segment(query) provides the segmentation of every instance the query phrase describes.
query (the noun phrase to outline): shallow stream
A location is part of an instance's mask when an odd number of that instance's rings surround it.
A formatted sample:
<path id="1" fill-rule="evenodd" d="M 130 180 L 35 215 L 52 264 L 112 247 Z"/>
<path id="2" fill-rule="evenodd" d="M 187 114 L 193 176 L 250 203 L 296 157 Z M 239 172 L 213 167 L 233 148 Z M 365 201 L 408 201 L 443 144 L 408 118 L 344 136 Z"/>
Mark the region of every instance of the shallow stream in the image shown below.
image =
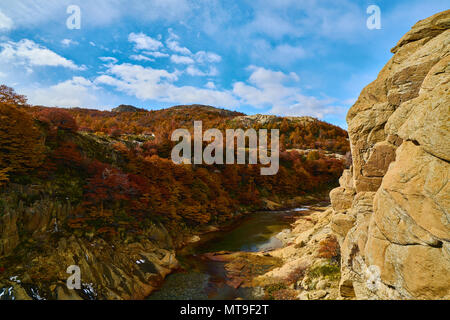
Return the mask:
<path id="1" fill-rule="evenodd" d="M 285 229 L 289 229 L 291 224 L 302 212 L 309 209 L 305 207 L 285 211 L 256 212 L 247 216 L 228 229 L 203 235 L 200 241 L 186 246 L 177 253 L 177 257 L 182 267 L 182 271 L 171 274 L 165 280 L 161 288 L 150 296 L 149 300 L 168 300 L 217 299 L 230 300 L 238 298 L 251 299 L 256 299 L 258 295 L 254 288 L 232 288 L 225 283 L 227 279 L 224 267 L 225 263 L 202 258 L 201 254 L 214 252 L 227 251 L 233 252 L 242 251 L 253 252 L 270 250 L 282 247 L 283 243 L 275 236 Z"/>

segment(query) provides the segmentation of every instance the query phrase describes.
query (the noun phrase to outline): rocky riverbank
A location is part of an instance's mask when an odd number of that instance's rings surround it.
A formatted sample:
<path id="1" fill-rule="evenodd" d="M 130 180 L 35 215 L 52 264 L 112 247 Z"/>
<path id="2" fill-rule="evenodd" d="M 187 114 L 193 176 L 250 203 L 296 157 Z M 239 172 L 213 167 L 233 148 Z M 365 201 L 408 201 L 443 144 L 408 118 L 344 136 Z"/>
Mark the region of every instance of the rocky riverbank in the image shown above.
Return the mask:
<path id="1" fill-rule="evenodd" d="M 223 262 L 227 278 L 227 285 L 235 288 L 244 287 L 253 289 L 253 297 L 259 299 L 335 299 L 339 298 L 340 261 L 339 246 L 331 227 L 332 209 L 325 207 L 310 207 L 300 213 L 289 229 L 285 229 L 276 236 L 282 243 L 282 248 L 257 252 L 219 252 L 203 254 L 203 258 Z"/>
<path id="2" fill-rule="evenodd" d="M 0 299 L 13 299 L 17 300 L 42 299 L 74 300 L 83 299 L 142 299 L 147 296 L 160 285 L 165 276 L 178 267 L 178 262 L 167 231 L 161 227 L 156 227 L 152 232 L 153 238 L 130 243 L 115 241 L 105 241 L 101 239 L 88 240 L 74 236 L 50 239 L 46 241 L 32 239 L 16 248 L 14 256 L 2 258 L 1 264 L 5 266 L 0 275 Z M 66 282 L 70 275 L 66 271 L 70 265 L 76 265 L 80 267 L 81 274 L 81 288 L 73 290 L 67 288 Z"/>
<path id="3" fill-rule="evenodd" d="M 52 203 L 42 202 L 38 208 L 25 208 L 14 210 L 7 210 L 0 218 L 0 250 L 0 299 L 125 299 L 144 299 L 161 286 L 166 276 L 179 269 L 180 265 L 176 257 L 176 252 L 188 244 L 199 241 L 206 235 L 240 223 L 240 219 L 249 213 L 242 212 L 226 225 L 209 225 L 173 238 L 162 224 L 155 224 L 146 230 L 140 239 L 108 240 L 86 236 L 81 237 L 58 229 L 58 225 L 63 223 L 70 208 L 54 207 Z M 268 210 L 295 206 L 301 203 L 317 201 L 322 195 L 309 195 L 278 203 L 266 201 L 264 209 Z M 71 276 L 66 271 L 70 265 L 79 265 L 81 273 L 81 289 L 71 290 L 67 289 L 66 281 Z M 24 234 L 22 230 L 29 231 Z"/>

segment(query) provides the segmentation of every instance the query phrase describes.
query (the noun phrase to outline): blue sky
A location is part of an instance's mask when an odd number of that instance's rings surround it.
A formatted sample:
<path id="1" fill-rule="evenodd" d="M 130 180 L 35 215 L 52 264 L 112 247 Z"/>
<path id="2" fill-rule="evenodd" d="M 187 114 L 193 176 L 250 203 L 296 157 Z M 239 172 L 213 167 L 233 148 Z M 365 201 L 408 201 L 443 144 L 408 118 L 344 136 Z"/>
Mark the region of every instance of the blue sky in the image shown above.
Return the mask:
<path id="1" fill-rule="evenodd" d="M 207 0 L 95 0 L 1 0 L 0 5 L 0 82 L 13 87 L 19 92 L 28 95 L 30 103 L 51 106 L 109 109 L 120 104 L 129 104 L 149 109 L 157 109 L 178 104 L 207 104 L 252 114 L 260 113 L 293 116 L 310 115 L 346 128 L 345 115 L 363 87 L 375 79 L 377 74 L 392 55 L 389 51 L 416 21 L 449 8 L 448 1 L 390 0 L 368 1 L 258 0 L 225 1 Z M 368 5 L 378 5 L 381 11 L 381 29 L 369 30 L 366 25 Z M 78 5 L 81 11 L 80 29 L 68 29 L 66 22 L 70 15 L 66 12 L 69 5 Z"/>

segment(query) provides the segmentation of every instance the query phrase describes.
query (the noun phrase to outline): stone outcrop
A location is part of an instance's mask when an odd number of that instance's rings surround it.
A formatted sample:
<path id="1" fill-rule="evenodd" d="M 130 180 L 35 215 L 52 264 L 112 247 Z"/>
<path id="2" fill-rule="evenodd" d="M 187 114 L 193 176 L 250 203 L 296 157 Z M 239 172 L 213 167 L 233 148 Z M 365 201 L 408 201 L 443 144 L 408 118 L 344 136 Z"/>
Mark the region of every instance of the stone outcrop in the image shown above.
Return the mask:
<path id="1" fill-rule="evenodd" d="M 17 225 L 17 215 L 13 213 L 6 213 L 0 217 L 0 257 L 9 253 L 19 244 L 19 237 Z"/>
<path id="2" fill-rule="evenodd" d="M 253 286 L 260 286 L 274 290 L 276 288 L 280 289 L 280 284 L 289 284 L 286 288 L 279 291 L 285 294 L 274 294 L 274 298 L 281 299 L 320 300 L 330 300 L 339 299 L 339 245 L 332 231 L 333 225 L 332 221 L 333 215 L 333 210 L 329 208 L 311 207 L 311 211 L 304 211 L 292 225 L 291 229 L 285 230 L 276 236 L 285 244 L 282 248 L 259 254 L 263 254 L 268 257 L 276 258 L 281 260 L 281 265 L 253 279 Z"/>
<path id="3" fill-rule="evenodd" d="M 53 201 L 41 200 L 27 206 L 12 196 L 1 198 L 3 206 L 0 215 L 0 299 L 14 299 L 18 300 L 47 299 L 71 300 L 76 299 L 143 299 L 159 286 L 164 277 L 179 266 L 175 254 L 175 246 L 167 230 L 161 224 L 154 224 L 148 227 L 143 234 L 144 239 L 127 238 L 123 240 L 106 241 L 100 238 L 93 238 L 87 233 L 82 236 L 66 232 L 60 227 L 68 217 L 72 209 L 69 205 L 63 205 Z M 69 290 L 65 282 L 71 276 L 67 272 L 67 267 L 75 265 L 80 268 L 81 289 Z M 34 194 L 33 188 L 10 185 L 29 197 Z M 19 204 L 10 207 L 10 202 Z"/>
<path id="4" fill-rule="evenodd" d="M 450 299 L 450 188 L 448 183 L 450 152 L 450 9 L 418 22 L 398 43 L 391 51 L 395 54 L 379 74 L 376 80 L 363 89 L 359 98 L 349 111 L 347 118 L 353 161 L 351 172 L 345 171 L 340 181 L 341 186 L 329 193 L 334 211 L 331 226 L 341 245 L 341 269 L 340 292 L 342 297 L 362 299 Z"/>
<path id="5" fill-rule="evenodd" d="M 120 113 L 123 112 L 144 112 L 147 110 L 139 108 L 138 108 L 131 105 L 120 105 L 117 107 L 112 109 L 112 112 Z"/>
<path id="6" fill-rule="evenodd" d="M 44 243 L 37 254 L 21 249 L 15 251 L 16 256 L 28 255 L 22 264 L 7 269 L 8 276 L 0 280 L 0 296 L 5 299 L 15 299 L 19 300 L 36 299 L 80 300 L 85 299 L 143 299 L 159 286 L 164 277 L 179 265 L 173 250 L 161 248 L 157 243 L 147 240 L 126 244 L 119 242 L 110 243 L 99 239 L 92 241 L 71 236 L 70 238 L 62 238 L 54 243 Z M 75 265 L 80 268 L 81 289 L 68 289 L 66 282 L 71 274 L 67 272 L 67 267 Z"/>

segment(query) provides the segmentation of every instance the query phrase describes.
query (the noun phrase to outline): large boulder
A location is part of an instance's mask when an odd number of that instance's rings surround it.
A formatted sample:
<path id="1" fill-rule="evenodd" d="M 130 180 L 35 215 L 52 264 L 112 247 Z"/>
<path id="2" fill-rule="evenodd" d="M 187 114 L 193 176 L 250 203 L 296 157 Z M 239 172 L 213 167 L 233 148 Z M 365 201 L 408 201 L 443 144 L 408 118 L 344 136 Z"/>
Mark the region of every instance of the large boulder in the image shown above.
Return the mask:
<path id="1" fill-rule="evenodd" d="M 444 241 L 450 241 L 450 214 L 448 210 L 450 203 L 449 166 L 447 162 L 429 154 L 421 146 L 417 146 L 407 140 L 397 151 L 398 159 L 391 166 L 384 178 L 381 186 L 376 195 L 374 203 L 374 220 L 381 231 L 388 240 L 395 243 L 404 245 L 413 244 L 426 244 L 435 246 Z"/>
<path id="2" fill-rule="evenodd" d="M 450 191 L 448 181 L 450 169 L 450 132 L 449 128 L 450 84 L 450 9 L 418 22 L 392 49 L 394 56 L 381 71 L 376 80 L 363 89 L 359 98 L 349 111 L 347 118 L 353 161 L 353 173 L 344 172 L 341 181 L 341 186 L 330 193 L 334 214 L 331 227 L 341 238 L 341 273 L 340 292 L 343 297 L 362 299 L 450 299 L 450 291 Z M 356 190 L 351 196 L 348 190 Z"/>
<path id="3" fill-rule="evenodd" d="M 350 208 L 355 194 L 355 190 L 353 189 L 347 189 L 343 187 L 339 187 L 334 189 L 330 192 L 330 198 L 333 209 L 337 211 L 340 210 L 344 210 Z"/>

